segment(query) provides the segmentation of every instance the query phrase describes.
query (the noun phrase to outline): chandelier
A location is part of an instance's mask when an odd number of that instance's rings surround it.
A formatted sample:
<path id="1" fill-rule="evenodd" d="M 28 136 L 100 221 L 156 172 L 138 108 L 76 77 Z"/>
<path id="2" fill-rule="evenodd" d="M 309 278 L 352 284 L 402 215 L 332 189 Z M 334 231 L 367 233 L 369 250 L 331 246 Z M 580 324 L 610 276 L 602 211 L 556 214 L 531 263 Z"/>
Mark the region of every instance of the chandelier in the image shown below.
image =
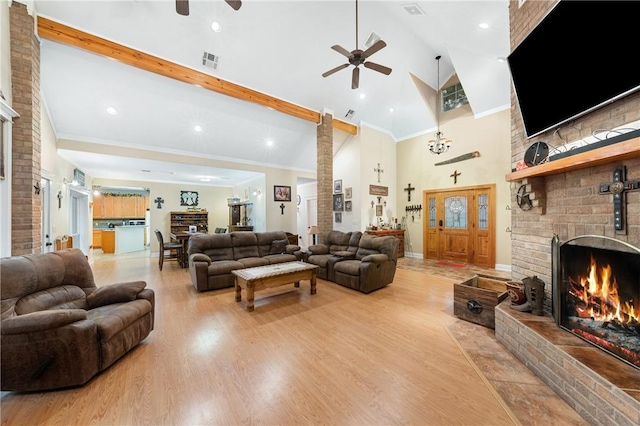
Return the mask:
<path id="1" fill-rule="evenodd" d="M 440 154 L 447 151 L 449 149 L 452 142 L 450 139 L 446 138 L 439 128 L 439 112 L 441 108 L 440 96 L 439 71 L 439 62 L 442 56 L 438 55 L 435 59 L 437 60 L 437 80 L 436 115 L 436 119 L 437 131 L 434 136 L 434 138 L 428 142 L 429 147 L 429 151 L 434 154 Z"/>

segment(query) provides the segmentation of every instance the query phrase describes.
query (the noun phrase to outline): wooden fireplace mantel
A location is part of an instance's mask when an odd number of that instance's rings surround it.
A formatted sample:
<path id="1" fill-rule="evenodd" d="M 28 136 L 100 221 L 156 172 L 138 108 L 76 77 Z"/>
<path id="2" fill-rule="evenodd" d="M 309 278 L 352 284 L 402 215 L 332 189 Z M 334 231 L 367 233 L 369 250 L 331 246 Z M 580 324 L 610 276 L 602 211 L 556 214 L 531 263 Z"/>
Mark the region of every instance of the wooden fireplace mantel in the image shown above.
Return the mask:
<path id="1" fill-rule="evenodd" d="M 610 145 L 605 146 L 557 160 L 544 163 L 536 166 L 530 167 L 510 173 L 506 175 L 506 182 L 519 181 L 525 178 L 531 177 L 552 175 L 570 171 L 626 159 L 633 158 L 640 156 L 640 137 L 636 137 L 625 141 Z"/>

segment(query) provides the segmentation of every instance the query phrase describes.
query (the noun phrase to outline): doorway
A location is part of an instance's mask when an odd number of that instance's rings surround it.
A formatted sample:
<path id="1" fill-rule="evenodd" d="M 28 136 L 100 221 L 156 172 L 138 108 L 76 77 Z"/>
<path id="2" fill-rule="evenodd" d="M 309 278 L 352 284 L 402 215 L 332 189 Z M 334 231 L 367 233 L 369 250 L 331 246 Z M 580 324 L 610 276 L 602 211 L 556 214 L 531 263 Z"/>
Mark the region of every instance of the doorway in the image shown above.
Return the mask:
<path id="1" fill-rule="evenodd" d="M 69 213 L 70 217 L 70 233 L 73 238 L 73 247 L 81 249 L 85 255 L 89 255 L 89 231 L 90 227 L 89 214 L 89 193 L 85 190 L 76 189 L 72 187 L 70 188 L 70 209 Z"/>
<path id="2" fill-rule="evenodd" d="M 427 207 L 423 226 L 423 251 L 425 259 L 446 260 L 473 264 L 479 266 L 495 268 L 495 184 L 468 187 L 443 189 L 436 191 L 424 191 L 423 196 L 423 205 Z"/>

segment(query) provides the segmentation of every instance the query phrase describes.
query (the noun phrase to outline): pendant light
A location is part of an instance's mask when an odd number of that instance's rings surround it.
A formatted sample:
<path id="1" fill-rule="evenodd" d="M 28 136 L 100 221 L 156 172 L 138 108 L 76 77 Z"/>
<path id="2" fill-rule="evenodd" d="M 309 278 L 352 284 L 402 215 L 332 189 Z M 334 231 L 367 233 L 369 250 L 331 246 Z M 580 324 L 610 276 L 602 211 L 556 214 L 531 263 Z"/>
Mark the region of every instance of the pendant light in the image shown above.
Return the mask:
<path id="1" fill-rule="evenodd" d="M 440 75 L 439 64 L 441 58 L 440 54 L 435 58 L 437 62 L 437 86 L 436 109 L 436 119 L 437 131 L 434 136 L 434 138 L 428 142 L 429 147 L 429 151 L 434 154 L 440 154 L 449 150 L 452 141 L 446 138 L 439 128 L 439 114 L 441 107 L 440 87 L 439 80 Z"/>

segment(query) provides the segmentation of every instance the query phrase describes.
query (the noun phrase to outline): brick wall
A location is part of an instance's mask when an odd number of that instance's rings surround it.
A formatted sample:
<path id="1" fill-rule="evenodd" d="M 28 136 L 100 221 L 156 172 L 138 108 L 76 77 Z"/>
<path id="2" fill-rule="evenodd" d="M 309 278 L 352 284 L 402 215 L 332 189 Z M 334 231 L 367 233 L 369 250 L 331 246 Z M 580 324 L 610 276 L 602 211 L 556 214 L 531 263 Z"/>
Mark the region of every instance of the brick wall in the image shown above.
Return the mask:
<path id="1" fill-rule="evenodd" d="M 41 181 L 40 102 L 40 54 L 39 43 L 34 34 L 35 19 L 28 14 L 26 6 L 14 1 L 10 8 L 10 37 L 11 75 L 13 102 L 12 108 L 21 115 L 14 120 L 12 140 L 12 210 L 11 215 L 12 225 L 12 255 L 41 252 L 41 195 L 36 194 L 34 186 Z"/>
<path id="2" fill-rule="evenodd" d="M 333 207 L 332 203 L 333 187 L 333 126 L 332 124 L 333 118 L 331 114 L 325 113 L 322 118 L 321 122 L 317 128 L 317 203 L 318 225 L 321 232 L 326 232 L 333 229 Z"/>
<path id="3" fill-rule="evenodd" d="M 613 225 L 613 195 L 598 195 L 598 188 L 601 183 L 611 182 L 614 168 L 620 165 L 627 166 L 627 178 L 631 180 L 640 179 L 640 158 L 623 161 L 534 179 L 532 185 L 536 195 L 544 200 L 544 208 L 534 208 L 528 211 L 521 211 L 515 203 L 519 182 L 512 184 L 512 274 L 514 279 L 521 279 L 527 276 L 536 275 L 546 283 L 546 292 L 550 297 L 551 287 L 551 240 L 556 233 L 562 241 L 580 235 L 588 234 L 603 235 L 620 239 L 640 248 L 640 192 L 627 192 L 627 213 L 628 232 L 626 236 L 616 234 Z M 640 93 L 635 93 L 560 127 L 559 132 L 564 140 L 573 141 L 589 136 L 594 130 L 614 128 L 640 119 Z M 546 14 L 555 1 L 525 1 L 519 9 L 517 0 L 511 0 L 510 5 L 511 49 L 515 48 Z M 545 141 L 551 146 L 559 146 L 563 142 L 553 130 L 531 139 L 526 139 L 513 89 L 511 103 L 511 147 L 513 164 L 523 159 L 525 150 L 535 141 Z M 553 65 L 532 63 L 532 68 Z"/>

